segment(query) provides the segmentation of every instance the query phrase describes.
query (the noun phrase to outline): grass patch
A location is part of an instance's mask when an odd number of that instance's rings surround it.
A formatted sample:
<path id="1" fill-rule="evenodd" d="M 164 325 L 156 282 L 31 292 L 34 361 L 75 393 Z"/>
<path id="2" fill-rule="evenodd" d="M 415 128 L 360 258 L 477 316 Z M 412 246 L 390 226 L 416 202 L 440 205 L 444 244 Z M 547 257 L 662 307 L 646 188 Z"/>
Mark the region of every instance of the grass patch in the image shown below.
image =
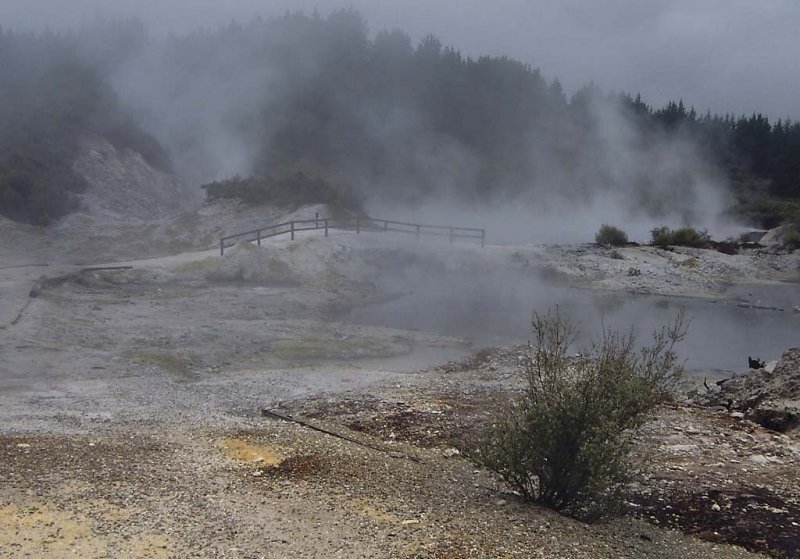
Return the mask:
<path id="1" fill-rule="evenodd" d="M 164 351 L 140 350 L 133 350 L 124 353 L 124 356 L 142 364 L 156 367 L 170 374 L 183 379 L 189 379 L 193 378 L 192 371 L 192 359 L 185 355 L 177 354 Z"/>

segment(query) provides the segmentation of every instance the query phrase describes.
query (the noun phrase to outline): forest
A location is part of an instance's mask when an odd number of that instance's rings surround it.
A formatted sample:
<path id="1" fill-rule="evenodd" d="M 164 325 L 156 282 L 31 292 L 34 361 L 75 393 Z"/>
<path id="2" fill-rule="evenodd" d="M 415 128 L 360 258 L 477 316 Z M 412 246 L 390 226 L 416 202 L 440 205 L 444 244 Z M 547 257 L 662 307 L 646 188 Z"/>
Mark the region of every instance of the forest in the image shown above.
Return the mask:
<path id="1" fill-rule="evenodd" d="M 763 228 L 800 219 L 800 123 L 758 113 L 746 115 L 714 114 L 713 107 L 699 111 L 679 100 L 654 108 L 637 94 L 606 92 L 590 83 L 568 96 L 556 77 L 548 78 L 531 65 L 505 57 L 467 57 L 430 34 L 415 44 L 403 30 L 371 31 L 357 11 L 343 10 L 326 15 L 295 13 L 157 39 L 138 21 L 96 23 L 78 31 L 34 33 L 0 29 L 0 214 L 14 220 L 45 226 L 73 210 L 83 183 L 70 166 L 83 135 L 102 134 L 119 149 L 136 149 L 154 166 L 173 171 L 191 184 L 213 183 L 216 194 L 229 177 L 256 176 L 265 184 L 285 184 L 292 176 L 321 181 L 359 199 L 418 204 L 433 196 L 453 197 L 474 205 L 557 196 L 575 200 L 608 195 L 651 215 L 663 214 L 670 205 L 684 203 L 687 222 L 699 199 L 694 193 L 708 184 L 721 185 L 731 202 L 725 209 Z"/>

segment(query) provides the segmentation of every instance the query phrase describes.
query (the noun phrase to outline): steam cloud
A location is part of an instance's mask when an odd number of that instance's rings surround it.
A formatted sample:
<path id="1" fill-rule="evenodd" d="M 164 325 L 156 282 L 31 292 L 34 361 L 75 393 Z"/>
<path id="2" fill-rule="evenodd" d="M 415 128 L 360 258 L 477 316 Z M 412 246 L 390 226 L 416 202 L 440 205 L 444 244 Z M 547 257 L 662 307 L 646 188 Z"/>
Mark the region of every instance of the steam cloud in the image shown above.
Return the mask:
<path id="1" fill-rule="evenodd" d="M 370 35 L 362 18 L 353 11 L 339 11 L 324 17 L 298 14 L 167 37 L 149 36 L 143 24 L 96 24 L 71 38 L 82 58 L 111 83 L 136 125 L 157 137 L 168 150 L 178 175 L 192 186 L 237 175 L 288 175 L 300 171 L 359 192 L 371 213 L 401 217 L 405 211 L 419 220 L 486 226 L 495 241 L 569 242 L 590 240 L 602 222 L 623 226 L 633 239 L 643 240 L 655 224 L 707 226 L 718 237 L 724 225 L 716 219 L 728 205 L 723 179 L 693 135 L 680 128 L 645 127 L 632 99 L 606 94 L 592 86 L 581 89 L 569 101 L 558 82 L 544 80 L 539 71 L 504 58 L 467 59 L 428 36 L 415 47 L 409 35 L 397 30 Z"/>
<path id="2" fill-rule="evenodd" d="M 714 235 L 727 234 L 732 228 L 719 218 L 728 204 L 723 180 L 692 139 L 678 132 L 645 140 L 625 106 L 594 88 L 587 88 L 581 101 L 585 115 L 585 129 L 564 129 L 555 120 L 531 134 L 521 152 L 525 170 L 509 168 L 506 184 L 488 196 L 481 196 L 483 165 L 474 149 L 430 126 L 429 117 L 411 104 L 387 107 L 362 95 L 348 101 L 346 91 L 331 97 L 381 155 L 378 165 L 350 165 L 320 169 L 315 161 L 300 170 L 321 173 L 360 192 L 374 214 L 429 216 L 431 221 L 441 222 L 445 212 L 451 221 L 489 226 L 496 241 L 569 242 L 590 240 L 601 222 L 623 224 L 633 239 L 645 240 L 651 227 L 659 224 L 707 226 Z M 295 38 L 274 33 L 293 28 L 256 20 L 247 25 L 231 24 L 227 29 L 146 41 L 114 71 L 113 82 L 123 101 L 133 108 L 137 121 L 169 148 L 181 178 L 195 185 L 232 176 L 268 172 L 276 162 L 264 159 L 285 123 L 274 109 L 291 104 L 312 92 L 328 69 L 329 44 L 303 44 Z M 407 50 L 402 34 L 384 34 Z M 308 25 L 308 18 L 297 16 L 296 26 Z M 291 59 L 275 57 L 283 49 Z M 345 54 L 349 44 L 336 44 Z M 396 202 L 409 202 L 405 212 Z M 316 40 L 306 32 L 303 41 Z M 323 33 L 317 41 L 330 41 Z"/>

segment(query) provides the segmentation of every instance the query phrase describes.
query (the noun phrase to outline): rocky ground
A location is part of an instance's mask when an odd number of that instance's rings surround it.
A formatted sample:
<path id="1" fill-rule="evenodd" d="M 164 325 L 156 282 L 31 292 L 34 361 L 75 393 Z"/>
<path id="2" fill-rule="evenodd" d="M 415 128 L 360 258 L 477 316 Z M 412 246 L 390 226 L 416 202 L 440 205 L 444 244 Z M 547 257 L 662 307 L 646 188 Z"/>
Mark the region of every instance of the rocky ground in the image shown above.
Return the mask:
<path id="1" fill-rule="evenodd" d="M 355 324 L 342 319 L 343 310 L 393 296 L 380 282 L 387 274 L 482 275 L 502 270 L 579 286 L 630 292 L 725 298 L 719 290 L 733 282 L 797 279 L 800 255 L 755 249 L 733 256 L 697 249 L 501 246 L 446 245 L 386 235 L 339 232 L 326 239 L 310 233 L 295 242 L 275 238 L 263 247 L 240 246 L 219 257 L 213 246 L 224 224 L 237 220 L 245 230 L 262 219 L 316 213 L 319 207 L 265 214 L 231 204 L 207 206 L 172 220 L 111 225 L 96 215 L 70 217 L 48 232 L 0 221 L 4 241 L 0 254 L 0 479 L 0 557 L 749 557 L 756 553 L 795 557 L 798 550 L 797 433 L 768 431 L 734 410 L 685 402 L 662 410 L 639 436 L 637 484 L 630 487 L 628 516 L 590 526 L 519 501 L 487 473 L 475 469 L 457 450 L 518 385 L 519 348 L 478 351 L 463 340 L 431 333 Z M 361 444 L 260 415 L 264 407 L 308 419 L 311 424 L 358 440 Z"/>

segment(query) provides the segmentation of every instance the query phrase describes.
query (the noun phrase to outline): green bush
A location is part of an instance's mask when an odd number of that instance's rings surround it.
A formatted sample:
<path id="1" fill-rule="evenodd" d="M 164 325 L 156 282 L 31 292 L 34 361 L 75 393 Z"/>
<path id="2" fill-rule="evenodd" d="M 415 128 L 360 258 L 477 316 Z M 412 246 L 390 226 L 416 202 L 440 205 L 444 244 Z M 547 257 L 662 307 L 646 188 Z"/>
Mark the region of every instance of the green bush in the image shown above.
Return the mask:
<path id="1" fill-rule="evenodd" d="M 691 227 L 683 227 L 673 231 L 673 235 L 672 244 L 679 246 L 694 247 L 701 247 L 707 245 L 711 238 L 705 230 L 699 231 Z"/>
<path id="2" fill-rule="evenodd" d="M 759 227 L 770 229 L 787 222 L 800 222 L 800 201 L 775 198 L 766 199 L 766 200 L 744 203 L 734 208 L 733 212 L 735 216 L 742 218 L 746 221 L 754 224 Z"/>
<path id="3" fill-rule="evenodd" d="M 651 233 L 651 240 L 653 245 L 664 248 L 670 246 L 681 246 L 701 248 L 708 246 L 711 239 L 705 230 L 700 231 L 691 227 L 684 227 L 673 230 L 666 226 L 663 226 L 652 229 Z"/>
<path id="4" fill-rule="evenodd" d="M 673 347 L 685 336 L 687 322 L 681 312 L 673 324 L 655 333 L 652 345 L 636 351 L 634 336 L 607 332 L 586 352 L 577 357 L 569 357 L 569 350 L 577 335 L 576 327 L 557 309 L 543 314 L 533 314 L 532 325 L 535 341 L 530 347 L 524 366 L 526 384 L 522 394 L 504 407 L 504 415 L 497 417 L 467 453 L 479 465 L 495 472 L 523 497 L 567 514 L 587 519 L 595 518 L 610 511 L 619 501 L 620 490 L 629 471 L 628 458 L 633 431 L 642 425 L 652 411 L 674 391 L 682 373 Z"/>
<path id="5" fill-rule="evenodd" d="M 614 226 L 602 224 L 595 237 L 595 241 L 598 245 L 609 246 L 625 246 L 628 242 L 628 238 L 626 233 L 622 230 Z"/>
<path id="6" fill-rule="evenodd" d="M 664 226 L 660 226 L 651 230 L 651 241 L 653 245 L 664 248 L 669 246 L 672 241 L 672 236 L 671 231 L 668 227 Z"/>
<path id="7" fill-rule="evenodd" d="M 791 250 L 794 250 L 800 248 L 800 225 L 796 224 L 788 224 L 783 227 L 781 238 L 785 247 Z"/>
<path id="8" fill-rule="evenodd" d="M 245 203 L 254 205 L 269 204 L 284 207 L 297 207 L 308 204 L 328 204 L 334 212 L 349 212 L 364 213 L 360 201 L 351 193 L 334 187 L 320 178 L 312 178 L 299 172 L 290 176 L 279 178 L 253 176 L 245 178 L 237 176 L 227 180 L 213 182 L 202 186 L 209 200 L 222 199 L 238 199 Z"/>

